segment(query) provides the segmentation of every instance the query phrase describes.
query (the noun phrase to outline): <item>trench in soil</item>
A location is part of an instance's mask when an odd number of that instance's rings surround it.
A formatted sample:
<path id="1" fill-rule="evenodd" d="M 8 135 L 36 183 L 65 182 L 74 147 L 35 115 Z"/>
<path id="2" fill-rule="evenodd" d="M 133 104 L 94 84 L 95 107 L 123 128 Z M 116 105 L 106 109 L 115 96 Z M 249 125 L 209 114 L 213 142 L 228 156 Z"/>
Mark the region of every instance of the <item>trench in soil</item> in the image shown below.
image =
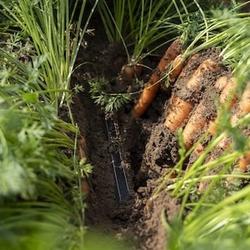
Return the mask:
<path id="1" fill-rule="evenodd" d="M 110 44 L 106 41 L 103 29 L 98 26 L 98 20 L 94 20 L 92 25 L 97 28 L 94 36 L 87 39 L 88 47 L 80 51 L 77 64 L 85 63 L 75 72 L 72 83 L 84 86 L 84 91 L 75 96 L 72 108 L 75 119 L 80 129 L 81 135 L 86 139 L 88 160 L 94 167 L 90 180 L 91 189 L 87 199 L 86 222 L 90 230 L 97 230 L 119 236 L 121 238 L 132 240 L 134 249 L 164 249 L 166 242 L 165 231 L 160 219 L 163 209 L 168 218 L 172 217 L 178 206 L 177 201 L 164 192 L 152 204 L 148 202 L 156 182 L 166 169 L 174 165 L 178 159 L 178 145 L 176 137 L 167 131 L 162 124 L 172 91 L 178 91 L 181 98 L 201 100 L 204 89 L 196 96 L 187 96 L 185 91 L 181 91 L 184 83 L 203 60 L 209 57 L 216 58 L 217 52 L 213 50 L 201 54 L 191 65 L 186 67 L 186 74 L 182 79 L 177 81 L 171 91 L 161 91 L 146 114 L 139 120 L 133 120 L 130 112 L 133 102 L 127 105 L 115 115 L 115 120 L 119 125 L 120 136 L 119 140 L 120 150 L 130 192 L 130 199 L 125 202 L 119 202 L 115 181 L 111 155 L 113 144 L 110 140 L 107 131 L 104 112 L 94 103 L 89 94 L 88 79 L 104 77 L 110 82 L 114 82 L 121 68 L 126 61 L 122 47 Z M 220 75 L 226 73 L 226 68 L 215 74 L 206 76 L 202 86 L 209 86 Z M 146 58 L 146 64 L 154 68 L 161 57 Z M 144 82 L 148 79 L 151 71 L 145 70 L 144 75 Z M 124 86 L 113 86 L 119 90 L 124 92 Z M 213 91 L 209 93 L 213 96 Z M 211 114 L 213 109 L 211 104 Z"/>

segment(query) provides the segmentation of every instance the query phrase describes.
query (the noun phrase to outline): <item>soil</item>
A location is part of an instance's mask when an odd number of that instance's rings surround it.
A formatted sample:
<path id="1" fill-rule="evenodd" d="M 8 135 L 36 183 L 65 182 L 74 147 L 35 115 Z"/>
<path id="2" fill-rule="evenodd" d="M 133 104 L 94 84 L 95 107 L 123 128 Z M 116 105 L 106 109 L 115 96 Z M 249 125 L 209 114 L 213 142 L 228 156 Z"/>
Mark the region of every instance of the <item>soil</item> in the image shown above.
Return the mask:
<path id="1" fill-rule="evenodd" d="M 109 140 L 105 124 L 105 115 L 101 108 L 94 103 L 89 94 L 88 80 L 103 77 L 111 83 L 111 89 L 124 92 L 139 89 L 137 85 L 116 81 L 122 67 L 127 61 L 122 45 L 111 44 L 106 40 L 103 28 L 99 26 L 98 20 L 93 19 L 92 27 L 96 27 L 95 35 L 87 38 L 88 47 L 80 51 L 77 63 L 79 65 L 83 64 L 75 73 L 72 79 L 74 85 L 78 84 L 84 86 L 84 91 L 79 93 L 74 98 L 72 108 L 75 119 L 86 142 L 87 159 L 94 167 L 90 180 L 90 192 L 87 199 L 86 222 L 90 230 L 99 230 L 133 242 L 133 249 L 158 250 L 166 249 L 166 233 L 161 218 L 171 219 L 178 210 L 178 201 L 163 191 L 156 199 L 152 200 L 151 195 L 159 178 L 178 161 L 178 143 L 176 135 L 169 132 L 164 125 L 164 118 L 168 110 L 171 94 L 175 94 L 184 99 L 191 101 L 195 107 L 202 98 L 208 105 L 207 115 L 212 118 L 215 114 L 214 100 L 218 94 L 211 87 L 217 78 L 229 70 L 221 66 L 217 72 L 205 76 L 200 90 L 196 94 L 183 88 L 187 80 L 205 59 L 212 58 L 220 63 L 219 53 L 216 49 L 204 51 L 190 59 L 174 86 L 167 90 L 161 90 L 153 104 L 141 119 L 134 120 L 130 113 L 133 101 L 116 113 L 116 119 L 119 125 L 120 135 L 121 152 L 130 192 L 130 200 L 120 203 L 118 199 L 111 160 L 110 149 L 113 145 Z M 144 62 L 147 66 L 154 68 L 163 51 L 159 51 L 159 57 L 147 57 Z M 149 77 L 151 72 L 147 69 L 143 69 L 141 79 L 144 83 Z"/>

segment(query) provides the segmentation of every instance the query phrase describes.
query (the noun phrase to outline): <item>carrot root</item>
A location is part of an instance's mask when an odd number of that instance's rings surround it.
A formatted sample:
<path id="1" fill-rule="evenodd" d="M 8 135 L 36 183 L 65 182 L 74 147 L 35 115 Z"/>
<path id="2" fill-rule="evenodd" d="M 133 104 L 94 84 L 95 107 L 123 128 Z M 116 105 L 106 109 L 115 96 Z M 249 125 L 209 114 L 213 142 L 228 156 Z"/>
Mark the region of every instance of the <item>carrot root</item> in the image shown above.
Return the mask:
<path id="1" fill-rule="evenodd" d="M 219 77 L 216 82 L 215 84 L 215 88 L 219 90 L 220 92 L 223 91 L 224 88 L 229 84 L 230 84 L 231 80 L 231 77 L 229 75 L 226 75 Z"/>
<path id="2" fill-rule="evenodd" d="M 236 100 L 235 96 L 234 95 L 235 89 L 237 85 L 237 83 L 234 78 L 230 78 L 228 82 L 224 88 L 223 89 L 220 96 L 220 102 L 221 104 L 225 104 L 228 101 L 230 101 L 230 105 L 231 107 L 235 104 Z"/>
<path id="3" fill-rule="evenodd" d="M 160 87 L 160 82 L 162 73 L 164 73 L 171 62 L 180 54 L 182 49 L 182 45 L 180 39 L 176 39 L 170 46 L 166 51 L 164 55 L 161 59 L 156 69 L 152 75 L 146 86 L 143 90 L 140 96 L 138 101 L 134 107 L 132 113 L 133 117 L 138 118 L 144 114 L 153 101 Z"/>
<path id="4" fill-rule="evenodd" d="M 250 113 L 250 82 L 248 82 L 242 96 L 242 98 L 239 104 L 240 114 L 242 115 L 246 115 L 244 114 Z"/>
<path id="5" fill-rule="evenodd" d="M 122 79 L 127 80 L 125 81 L 129 81 L 136 77 L 140 76 L 140 75 L 142 71 L 142 66 L 138 64 L 127 64 L 122 67 L 120 75 L 121 75 Z"/>
<path id="6" fill-rule="evenodd" d="M 182 56 L 183 55 L 178 55 L 174 60 L 172 64 L 172 68 L 169 74 L 169 81 L 171 82 L 175 82 L 178 77 L 180 74 L 184 66 L 185 61 L 184 60 Z"/>
<path id="7" fill-rule="evenodd" d="M 194 73 L 187 83 L 187 88 L 191 90 L 198 90 L 199 87 L 201 83 L 201 81 L 205 74 L 209 72 L 214 72 L 218 70 L 219 68 L 219 67 L 218 63 L 211 59 L 208 59 L 201 63 L 201 64 L 198 68 Z"/>
<path id="8" fill-rule="evenodd" d="M 201 132 L 205 126 L 207 122 L 207 120 L 205 116 L 203 115 L 206 113 L 207 107 L 201 102 L 196 108 L 194 111 L 193 115 L 190 118 L 187 124 L 184 129 L 183 134 L 184 143 L 186 147 L 186 148 L 190 148 L 193 145 L 194 141 L 196 138 Z"/>
<path id="9" fill-rule="evenodd" d="M 144 89 L 137 103 L 134 107 L 132 111 L 132 113 L 133 117 L 138 118 L 144 114 L 153 101 L 160 87 L 161 86 L 157 83 L 158 84 L 153 84 L 158 81 L 158 77 L 156 75 L 152 75 L 152 76 L 146 87 Z"/>
<path id="10" fill-rule="evenodd" d="M 239 161 L 239 169 L 244 172 L 245 172 L 249 169 L 250 165 L 250 151 L 246 153 Z"/>
<path id="11" fill-rule="evenodd" d="M 188 117 L 193 108 L 193 105 L 187 102 L 176 96 L 173 96 L 171 104 L 170 103 L 169 113 L 166 118 L 165 123 L 165 125 L 171 132 L 175 132 Z"/>

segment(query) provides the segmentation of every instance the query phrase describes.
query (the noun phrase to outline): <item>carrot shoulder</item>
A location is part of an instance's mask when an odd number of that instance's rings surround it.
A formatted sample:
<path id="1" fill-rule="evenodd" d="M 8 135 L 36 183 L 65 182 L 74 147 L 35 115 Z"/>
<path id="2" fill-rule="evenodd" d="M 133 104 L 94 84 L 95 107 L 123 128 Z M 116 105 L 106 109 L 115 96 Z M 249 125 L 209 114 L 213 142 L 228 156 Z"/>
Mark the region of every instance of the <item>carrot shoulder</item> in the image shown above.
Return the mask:
<path id="1" fill-rule="evenodd" d="M 137 118 L 143 115 L 150 105 L 154 99 L 160 87 L 161 76 L 166 70 L 170 63 L 180 54 L 182 50 L 182 46 L 181 41 L 177 38 L 170 46 L 166 51 L 164 55 L 160 61 L 156 69 L 149 80 L 142 92 L 140 96 L 138 101 L 134 107 L 132 113 L 133 117 Z"/>
<path id="2" fill-rule="evenodd" d="M 221 104 L 225 104 L 228 101 L 230 101 L 230 106 L 233 106 L 235 104 L 236 100 L 235 95 L 234 97 L 235 92 L 234 94 L 237 84 L 236 80 L 234 78 L 230 78 L 228 81 L 228 82 L 223 89 L 220 96 L 220 102 Z"/>

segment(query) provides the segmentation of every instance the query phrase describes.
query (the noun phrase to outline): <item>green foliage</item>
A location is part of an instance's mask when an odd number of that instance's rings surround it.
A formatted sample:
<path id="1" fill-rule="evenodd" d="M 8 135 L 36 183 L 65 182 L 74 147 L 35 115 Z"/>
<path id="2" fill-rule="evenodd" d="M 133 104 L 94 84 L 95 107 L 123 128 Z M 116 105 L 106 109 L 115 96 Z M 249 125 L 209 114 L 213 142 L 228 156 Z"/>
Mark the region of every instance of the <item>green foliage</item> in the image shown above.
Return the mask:
<path id="1" fill-rule="evenodd" d="M 18 32 L 1 30 L 5 33 L 0 50 L 0 217 L 1 249 L 66 249 L 83 249 L 84 225 L 84 195 L 81 190 L 81 178 L 91 171 L 91 166 L 83 161 L 79 162 L 76 153 L 78 130 L 74 124 L 62 121 L 58 116 L 58 104 L 71 94 L 69 90 L 69 83 L 73 68 L 75 59 L 87 27 L 80 28 L 86 1 L 82 3 L 75 35 L 72 32 L 72 19 L 75 14 L 76 8 L 70 15 L 67 1 L 29 1 L 23 0 L 12 2 L 0 1 L 1 6 L 4 6 L 4 15 L 15 25 L 20 27 Z M 85 21 L 87 26 L 91 14 Z M 78 0 L 73 5 L 77 6 Z"/>
<path id="2" fill-rule="evenodd" d="M 211 206 L 207 206 L 204 210 L 194 214 L 191 213 L 184 221 L 175 220 L 172 225 L 168 225 L 170 234 L 169 245 L 169 249 L 173 250 L 186 249 L 227 249 L 248 249 L 250 246 L 250 235 L 249 212 L 250 201 L 249 199 L 250 195 L 249 191 L 250 191 L 249 187 L 247 187 L 224 199 L 220 202 Z"/>
<path id="3" fill-rule="evenodd" d="M 1 50 L 1 58 L 5 63 L 3 72 L 8 64 L 11 74 L 1 74 L 0 105 L 0 204 L 0 229 L 2 237 L 0 243 L 8 249 L 81 249 L 83 245 L 84 226 L 82 211 L 84 207 L 82 195 L 79 191 L 78 180 L 84 174 L 76 169 L 80 169 L 86 172 L 90 172 L 90 166 L 83 162 L 79 164 L 75 156 L 75 141 L 68 136 L 78 134 L 76 127 L 61 120 L 57 117 L 55 108 L 49 103 L 49 99 L 39 88 L 39 70 L 42 63 L 34 63 L 40 60 L 35 58 L 33 64 L 26 64 L 19 61 L 11 55 Z M 78 200 L 74 194 L 75 190 L 78 190 Z M 68 156 L 63 151 L 67 150 Z"/>
<path id="4" fill-rule="evenodd" d="M 107 91 L 107 87 L 108 83 L 103 79 L 94 80 L 94 79 L 90 81 L 89 80 L 90 88 L 90 93 L 96 104 L 101 106 L 106 113 L 114 112 L 119 110 L 120 109 L 131 100 L 131 95 L 128 93 L 108 93 Z"/>
<path id="5" fill-rule="evenodd" d="M 159 47 L 157 43 L 161 43 L 161 39 L 168 37 L 172 37 L 176 34 L 173 28 L 166 22 L 176 17 L 176 11 L 173 0 L 166 1 L 162 0 L 161 1 L 145 0 L 135 1 L 131 0 L 127 1 L 124 0 L 114 1 L 108 4 L 106 0 L 101 0 L 99 4 L 99 12 L 102 18 L 108 39 L 112 42 L 122 42 L 126 50 L 129 63 L 134 62 L 136 63 L 142 59 L 145 50 L 149 50 L 151 51 L 146 53 L 148 54 Z M 127 47 L 128 44 L 132 44 L 132 50 L 133 52 L 131 58 L 130 57 Z M 164 45 L 167 41 L 165 40 L 160 46 Z M 154 45 L 158 47 L 154 49 Z"/>
<path id="6" fill-rule="evenodd" d="M 78 6 L 79 1 L 75 1 L 72 13 L 69 12 L 69 1 L 56 0 L 56 1 L 39 0 L 37 1 L 21 0 L 16 2 L 11 6 L 6 5 L 3 1 L 0 1 L 1 6 L 3 6 L 10 20 L 22 29 L 23 33 L 31 38 L 36 52 L 38 56 L 45 56 L 46 59 L 40 70 L 41 72 L 41 77 L 44 82 L 44 87 L 49 91 L 50 100 L 57 110 L 58 106 L 64 102 L 70 86 L 70 81 L 77 54 L 82 43 L 84 36 L 87 31 L 87 27 L 98 0 L 94 1 L 96 2 L 89 13 L 86 9 L 86 0 L 85 0 Z M 77 17 L 77 23 L 73 24 L 74 17 Z M 80 12 L 76 14 L 76 8 L 80 7 Z M 82 25 L 84 13 L 87 17 Z M 63 91 L 53 91 L 59 89 Z"/>

